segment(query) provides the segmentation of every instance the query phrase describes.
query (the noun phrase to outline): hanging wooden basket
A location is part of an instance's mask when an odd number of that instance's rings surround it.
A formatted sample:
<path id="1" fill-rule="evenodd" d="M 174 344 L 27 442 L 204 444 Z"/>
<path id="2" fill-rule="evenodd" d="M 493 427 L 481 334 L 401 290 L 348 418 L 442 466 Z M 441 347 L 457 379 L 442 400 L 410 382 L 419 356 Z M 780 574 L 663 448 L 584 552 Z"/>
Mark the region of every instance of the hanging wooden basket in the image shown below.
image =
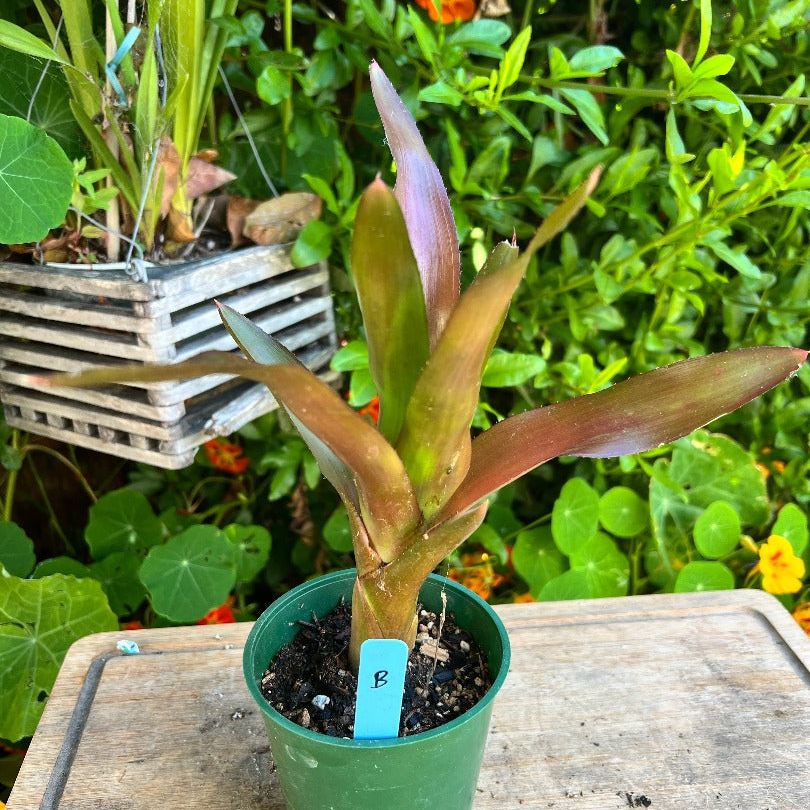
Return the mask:
<path id="1" fill-rule="evenodd" d="M 26 375 L 59 371 L 77 371 L 95 366 L 137 362 L 177 363 L 209 350 L 237 350 L 234 342 L 222 324 L 212 298 L 230 305 L 277 338 L 329 382 L 338 376 L 327 367 L 336 346 L 333 310 L 326 264 L 296 270 L 291 264 L 289 244 L 242 249 L 215 258 L 148 268 L 149 281 L 134 281 L 122 270 L 99 270 L 0 263 L 0 395 L 8 424 L 23 430 L 125 458 L 175 470 L 191 463 L 199 446 L 214 436 L 225 435 L 278 406 L 264 386 L 218 375 L 181 383 L 169 382 L 111 386 L 101 389 L 57 389 L 50 395 L 26 386 Z"/>

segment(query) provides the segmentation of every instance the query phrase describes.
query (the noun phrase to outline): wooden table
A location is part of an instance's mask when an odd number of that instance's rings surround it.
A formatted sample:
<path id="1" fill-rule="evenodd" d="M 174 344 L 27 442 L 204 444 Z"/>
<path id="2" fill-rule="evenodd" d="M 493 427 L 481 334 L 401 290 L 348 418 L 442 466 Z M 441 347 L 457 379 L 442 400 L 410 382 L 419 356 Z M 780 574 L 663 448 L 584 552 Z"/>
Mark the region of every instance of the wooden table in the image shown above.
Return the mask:
<path id="1" fill-rule="evenodd" d="M 499 606 L 513 643 L 513 666 L 495 709 L 475 810 L 657 808 L 669 810 L 808 810 L 810 802 L 810 642 L 773 596 L 746 591 Z M 80 640 L 68 654 L 10 800 L 9 810 L 118 810 L 208 808 L 283 810 L 262 722 L 244 687 L 241 672 L 242 646 L 250 624 L 100 634 Z M 121 638 L 137 640 L 141 654 L 123 657 L 115 648 Z"/>

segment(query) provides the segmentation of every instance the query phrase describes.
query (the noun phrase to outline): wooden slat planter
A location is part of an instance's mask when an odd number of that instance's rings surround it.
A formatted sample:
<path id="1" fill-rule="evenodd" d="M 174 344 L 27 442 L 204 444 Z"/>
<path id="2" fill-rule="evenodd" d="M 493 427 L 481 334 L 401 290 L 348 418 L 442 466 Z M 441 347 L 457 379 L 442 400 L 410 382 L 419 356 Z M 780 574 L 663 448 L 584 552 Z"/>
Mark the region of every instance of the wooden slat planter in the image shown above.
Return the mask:
<path id="1" fill-rule="evenodd" d="M 497 699 L 474 810 L 520 810 L 527 808 L 594 810 L 647 806 L 661 810 L 806 810 L 810 805 L 810 642 L 775 598 L 757 590 L 499 606 L 513 643 L 513 663 L 505 687 Z M 231 810 L 284 810 L 263 725 L 244 685 L 241 672 L 242 647 L 250 624 L 102 634 L 81 640 L 69 652 L 11 796 L 8 810 L 144 810 L 151 808 L 227 807 Z M 124 658 L 114 644 L 123 637 L 138 641 L 142 654 Z"/>
<path id="2" fill-rule="evenodd" d="M 23 430 L 158 466 L 176 469 L 190 464 L 198 447 L 212 436 L 226 435 L 277 405 L 263 386 L 216 374 L 189 382 L 121 385 L 98 389 L 56 389 L 46 394 L 27 385 L 27 374 L 81 369 L 130 362 L 180 362 L 208 350 L 235 350 L 235 343 L 223 327 L 211 299 L 215 298 L 247 315 L 297 353 L 304 362 L 331 382 L 337 378 L 327 367 L 336 344 L 328 271 L 324 264 L 306 269 L 291 268 L 288 245 L 249 248 L 212 259 L 148 268 L 149 282 L 132 281 L 123 270 L 35 267 L 0 262 L 0 394 L 8 423 Z"/>

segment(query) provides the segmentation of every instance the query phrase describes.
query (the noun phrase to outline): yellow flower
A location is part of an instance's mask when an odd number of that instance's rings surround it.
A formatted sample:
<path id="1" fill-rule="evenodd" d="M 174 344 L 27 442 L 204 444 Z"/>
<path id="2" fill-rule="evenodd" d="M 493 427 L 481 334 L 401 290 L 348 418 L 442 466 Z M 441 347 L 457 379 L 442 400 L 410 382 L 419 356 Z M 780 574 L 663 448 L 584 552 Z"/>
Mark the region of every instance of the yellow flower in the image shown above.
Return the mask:
<path id="1" fill-rule="evenodd" d="M 771 535 L 765 544 L 760 547 L 759 552 L 760 561 L 758 566 L 763 576 L 762 588 L 772 594 L 789 594 L 798 592 L 802 586 L 801 580 L 805 573 L 805 566 L 803 560 L 795 555 L 791 544 L 787 539 L 779 535 Z"/>

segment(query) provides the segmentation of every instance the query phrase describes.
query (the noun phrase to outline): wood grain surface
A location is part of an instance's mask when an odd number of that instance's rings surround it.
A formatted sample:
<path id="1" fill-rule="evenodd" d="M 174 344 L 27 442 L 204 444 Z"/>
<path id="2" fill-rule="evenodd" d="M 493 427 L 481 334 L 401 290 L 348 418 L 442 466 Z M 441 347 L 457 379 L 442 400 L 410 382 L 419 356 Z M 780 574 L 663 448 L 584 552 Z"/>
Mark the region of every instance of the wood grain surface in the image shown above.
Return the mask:
<path id="1" fill-rule="evenodd" d="M 474 810 L 545 808 L 591 810 L 648 806 L 657 810 L 808 810 L 810 800 L 810 642 L 773 596 L 751 590 L 504 606 L 498 608 L 513 642 L 513 662 L 507 682 L 496 703 Z M 250 624 L 100 634 L 79 641 L 68 654 L 8 805 L 9 810 L 130 810 L 221 807 L 231 810 L 283 810 L 261 719 L 244 686 L 241 671 L 242 646 Z M 123 657 L 114 646 L 122 637 L 137 640 L 142 654 Z"/>

